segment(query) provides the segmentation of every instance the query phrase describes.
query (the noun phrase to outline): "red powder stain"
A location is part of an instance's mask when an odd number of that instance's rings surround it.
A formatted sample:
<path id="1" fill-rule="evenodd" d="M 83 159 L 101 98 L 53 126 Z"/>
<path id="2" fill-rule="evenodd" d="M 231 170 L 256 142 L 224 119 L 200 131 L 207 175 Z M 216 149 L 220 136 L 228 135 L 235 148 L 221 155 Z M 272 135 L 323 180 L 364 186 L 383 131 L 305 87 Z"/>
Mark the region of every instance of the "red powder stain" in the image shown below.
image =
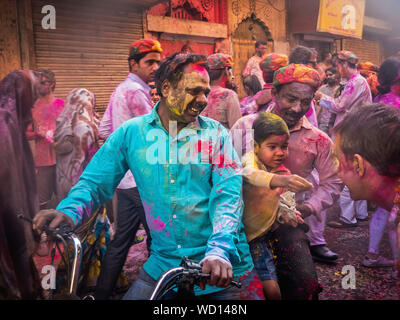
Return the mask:
<path id="1" fill-rule="evenodd" d="M 216 189 L 216 193 L 222 193 L 224 191 L 222 189 L 218 189 L 217 191 Z"/>
<path id="2" fill-rule="evenodd" d="M 241 290 L 240 296 L 240 300 L 246 300 L 253 299 L 254 296 L 257 296 L 264 300 L 265 300 L 265 296 L 264 296 L 262 283 L 256 274 L 254 274 L 253 278 L 249 284 L 245 287 L 248 290 Z M 238 281 L 242 282 L 241 281 L 248 277 L 249 273 L 246 274 L 238 278 Z"/>

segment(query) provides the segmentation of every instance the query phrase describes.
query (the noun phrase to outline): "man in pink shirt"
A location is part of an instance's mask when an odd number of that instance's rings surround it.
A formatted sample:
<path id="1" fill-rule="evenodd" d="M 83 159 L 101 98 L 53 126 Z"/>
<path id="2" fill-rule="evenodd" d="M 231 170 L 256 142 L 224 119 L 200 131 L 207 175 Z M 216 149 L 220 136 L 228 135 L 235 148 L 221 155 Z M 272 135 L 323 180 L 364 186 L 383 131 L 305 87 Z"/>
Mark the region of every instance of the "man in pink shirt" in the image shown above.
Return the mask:
<path id="1" fill-rule="evenodd" d="M 242 73 L 243 77 L 245 77 L 249 75 L 256 75 L 262 87 L 264 86 L 265 82 L 263 76 L 262 71 L 259 64 L 263 57 L 267 52 L 268 49 L 266 41 L 257 41 L 255 44 L 255 53 L 248 61 Z"/>
<path id="2" fill-rule="evenodd" d="M 336 114 L 334 129 L 342 121 L 347 113 L 355 106 L 365 103 L 372 103 L 372 97 L 370 88 L 365 78 L 361 75 L 357 69 L 358 58 L 353 52 L 347 51 L 340 51 L 335 62 L 337 68 L 342 78 L 347 80 L 346 84 L 339 97 L 335 98 L 319 92 L 315 93 L 315 99 L 319 101 L 319 105 Z M 359 201 L 353 201 L 350 196 L 349 190 L 346 186 L 343 190 L 339 200 L 339 204 L 342 209 L 338 221 L 329 221 L 328 226 L 337 228 L 357 227 L 357 220 L 362 221 L 368 220 L 367 202 L 363 200 Z"/>
<path id="3" fill-rule="evenodd" d="M 39 198 L 40 205 L 40 209 L 50 209 L 52 204 L 50 203 L 52 196 L 56 189 L 56 158 L 55 151 L 53 147 L 53 139 L 56 122 L 56 120 L 64 107 L 64 100 L 55 97 L 53 93 L 56 85 L 56 81 L 54 73 L 50 70 L 40 69 L 41 79 L 38 90 L 39 96 L 35 103 L 32 111 L 33 119 L 33 123 L 28 127 L 27 134 L 28 140 L 34 140 L 35 144 L 35 154 L 34 158 L 35 164 Z"/>
<path id="4" fill-rule="evenodd" d="M 112 94 L 107 108 L 100 123 L 99 134 L 101 138 L 106 139 L 124 122 L 136 117 L 152 112 L 153 104 L 150 94 L 151 90 L 149 83 L 153 81 L 160 62 L 162 50 L 159 41 L 148 39 L 133 41 L 130 47 L 128 61 L 130 71 L 126 79 L 117 86 Z M 140 224 L 144 226 L 147 236 L 147 247 L 150 251 L 150 234 L 147 224 L 143 206 L 135 180 L 130 170 L 129 170 L 119 184 L 116 191 L 118 201 L 116 234 L 109 245 L 103 260 L 100 274 L 95 293 L 96 300 L 104 300 L 110 297 L 126 259 L 130 248 L 133 244 Z"/>
<path id="5" fill-rule="evenodd" d="M 289 155 L 284 164 L 290 171 L 312 182 L 315 186 L 313 190 L 309 192 L 296 194 L 297 209 L 302 213 L 310 227 L 308 234 L 313 258 L 320 261 L 331 262 L 337 259 L 338 255 L 328 248 L 324 237 L 326 210 L 333 205 L 341 192 L 342 184 L 337 175 L 338 168 L 333 156 L 333 144 L 330 138 L 323 132 L 311 124 L 305 116 L 310 107 L 314 92 L 320 85 L 319 75 L 317 71 L 304 65 L 292 64 L 286 67 L 280 68 L 274 75 L 273 101 L 267 110 L 282 117 L 290 129 L 289 148 Z M 240 154 L 250 151 L 253 144 L 253 139 L 251 129 L 253 123 L 259 114 L 252 114 L 239 119 L 230 131 L 236 151 Z M 311 172 L 315 170 L 319 176 L 317 180 Z"/>

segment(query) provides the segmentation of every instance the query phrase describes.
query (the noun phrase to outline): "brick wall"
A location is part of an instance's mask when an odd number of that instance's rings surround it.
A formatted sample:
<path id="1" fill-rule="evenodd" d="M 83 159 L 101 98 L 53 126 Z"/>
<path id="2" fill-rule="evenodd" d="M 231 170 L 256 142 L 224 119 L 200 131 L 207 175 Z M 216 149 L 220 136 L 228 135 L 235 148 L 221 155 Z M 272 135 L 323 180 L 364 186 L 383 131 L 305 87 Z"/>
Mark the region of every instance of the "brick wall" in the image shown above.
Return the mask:
<path id="1" fill-rule="evenodd" d="M 342 49 L 354 52 L 359 58 L 361 62 L 371 61 L 375 64 L 380 65 L 382 62 L 383 56 L 382 51 L 382 47 L 380 42 L 371 40 L 359 39 L 342 39 Z"/>

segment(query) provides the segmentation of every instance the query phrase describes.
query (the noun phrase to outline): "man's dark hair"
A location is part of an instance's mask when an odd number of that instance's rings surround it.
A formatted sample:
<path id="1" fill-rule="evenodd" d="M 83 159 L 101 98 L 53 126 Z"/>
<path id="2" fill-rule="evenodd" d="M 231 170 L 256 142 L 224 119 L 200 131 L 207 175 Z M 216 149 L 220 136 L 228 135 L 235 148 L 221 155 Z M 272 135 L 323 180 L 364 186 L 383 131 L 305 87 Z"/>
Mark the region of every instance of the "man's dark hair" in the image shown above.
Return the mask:
<path id="1" fill-rule="evenodd" d="M 255 46 L 255 48 L 257 48 L 261 45 L 267 45 L 267 42 L 263 40 L 259 40 L 261 41 L 256 41 Z"/>
<path id="2" fill-rule="evenodd" d="M 308 65 L 310 60 L 313 55 L 313 51 L 309 48 L 304 46 L 297 46 L 297 47 L 293 49 L 289 56 L 289 64 L 293 63 L 298 64 L 303 64 Z"/>
<path id="3" fill-rule="evenodd" d="M 163 60 L 156 72 L 155 77 L 155 82 L 157 90 L 158 95 L 162 98 L 162 85 L 165 80 L 169 81 L 175 89 L 182 77 L 184 72 L 183 71 L 186 66 L 192 64 L 198 64 L 204 67 L 208 72 L 208 68 L 206 62 L 206 56 L 204 55 L 188 53 L 190 54 L 183 54 L 178 52 L 169 56 Z"/>
<path id="4" fill-rule="evenodd" d="M 330 72 L 334 74 L 338 74 L 337 68 L 335 67 L 331 67 L 327 69 L 326 68 L 325 73 L 329 71 Z"/>
<path id="5" fill-rule="evenodd" d="M 366 104 L 353 107 L 343 120 L 334 130 L 338 134 L 340 134 L 340 147 L 348 160 L 350 160 L 354 154 L 359 154 L 375 167 L 380 175 L 391 177 L 400 177 L 400 109 L 396 107 L 379 103 L 375 104 Z"/>
<path id="6" fill-rule="evenodd" d="M 54 91 L 56 86 L 56 80 L 55 75 L 51 70 L 45 69 L 38 69 L 34 71 L 41 73 L 40 74 L 45 77 L 49 80 L 51 84 L 54 84 L 52 91 Z"/>
<path id="7" fill-rule="evenodd" d="M 260 145 L 269 137 L 273 135 L 290 135 L 288 127 L 284 120 L 279 116 L 272 113 L 266 112 L 259 112 L 257 118 L 254 122 L 252 127 L 254 130 L 254 140 Z"/>
<path id="8" fill-rule="evenodd" d="M 379 86 L 377 87 L 380 93 L 381 94 L 385 94 L 391 91 L 391 86 L 395 83 L 395 79 L 396 79 L 400 71 L 400 57 L 394 56 L 392 56 L 385 60 L 382 64 L 379 70 L 378 76 Z"/>
<path id="9" fill-rule="evenodd" d="M 135 60 L 136 63 L 139 64 L 139 61 L 143 58 L 149 53 L 151 52 L 145 52 L 147 53 L 135 54 L 130 54 L 128 58 L 129 70 L 129 71 L 133 71 L 131 69 L 131 60 Z"/>
<path id="10" fill-rule="evenodd" d="M 251 96 L 255 94 L 261 90 L 262 88 L 262 87 L 259 80 L 258 80 L 257 76 L 253 75 L 249 75 L 243 78 L 243 86 L 249 88 L 251 92 Z"/>

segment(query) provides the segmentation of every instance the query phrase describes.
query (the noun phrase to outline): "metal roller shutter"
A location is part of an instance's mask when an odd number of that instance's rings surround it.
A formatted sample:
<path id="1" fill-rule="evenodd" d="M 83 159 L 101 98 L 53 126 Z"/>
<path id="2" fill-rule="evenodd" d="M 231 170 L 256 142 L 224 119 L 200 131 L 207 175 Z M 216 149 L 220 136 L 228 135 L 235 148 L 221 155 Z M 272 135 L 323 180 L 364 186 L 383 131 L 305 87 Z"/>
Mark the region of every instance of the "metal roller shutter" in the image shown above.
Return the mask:
<path id="1" fill-rule="evenodd" d="M 143 38 L 143 27 L 142 12 L 135 4 L 119 3 L 112 1 L 96 1 L 88 0 L 82 1 L 70 0 L 66 1 L 32 0 L 32 9 L 36 64 L 37 68 L 51 69 L 55 74 L 57 82 L 55 92 L 56 96 L 65 99 L 70 90 L 79 87 L 86 88 L 96 94 L 96 109 L 101 115 L 107 106 L 111 94 L 114 89 L 128 74 L 128 64 L 127 60 L 129 47 L 132 41 Z M 56 10 L 56 29 L 43 29 L 41 25 L 45 14 L 41 13 L 42 7 L 49 4 L 54 6 Z"/>

